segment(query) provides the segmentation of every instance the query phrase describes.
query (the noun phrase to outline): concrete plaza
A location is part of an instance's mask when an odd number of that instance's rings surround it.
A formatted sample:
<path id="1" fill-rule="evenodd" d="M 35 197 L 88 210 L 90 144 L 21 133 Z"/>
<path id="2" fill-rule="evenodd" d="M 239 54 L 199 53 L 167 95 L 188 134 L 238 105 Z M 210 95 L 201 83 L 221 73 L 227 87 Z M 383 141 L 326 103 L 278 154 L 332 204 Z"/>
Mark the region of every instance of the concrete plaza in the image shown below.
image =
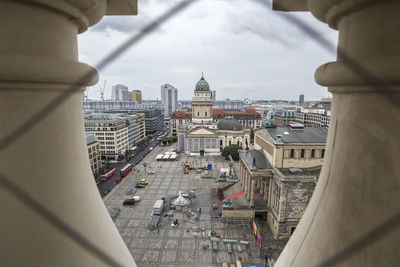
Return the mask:
<path id="1" fill-rule="evenodd" d="M 212 219 L 210 215 L 211 189 L 217 187 L 217 183 L 212 179 L 204 179 L 193 170 L 187 175 L 183 174 L 183 163 L 188 162 L 195 162 L 205 166 L 209 161 L 213 166 L 213 175 L 216 175 L 220 168 L 227 167 L 229 162 L 224 160 L 221 156 L 203 157 L 190 157 L 181 154 L 177 161 L 156 161 L 155 158 L 157 154 L 167 151 L 172 147 L 157 146 L 144 160 L 147 164 L 145 171 L 142 163 L 136 167 L 136 171 L 127 176 L 104 200 L 106 207 L 110 210 L 113 206 L 121 209 L 115 220 L 116 225 L 122 237 L 132 254 L 138 266 L 222 266 L 222 263 L 234 264 L 240 258 L 243 266 L 250 264 L 264 266 L 266 261 L 260 258 L 260 250 L 256 244 L 249 225 L 245 224 L 240 226 L 222 223 L 220 219 Z M 178 191 L 188 191 L 193 189 L 197 191 L 196 202 L 197 207 L 201 209 L 201 216 L 197 222 L 184 221 L 184 213 L 176 210 L 172 219 L 179 219 L 179 226 L 171 227 L 172 218 L 166 217 L 162 219 L 158 230 L 149 230 L 148 225 L 151 215 L 153 206 L 156 200 L 164 196 L 178 195 Z M 144 189 L 137 189 L 136 195 L 141 197 L 141 201 L 133 206 L 122 206 L 123 200 L 132 197 L 126 194 L 129 189 L 134 188 L 137 181 L 142 178 L 148 179 L 149 183 Z M 201 227 L 208 231 L 214 231 L 221 236 L 218 246 L 218 251 L 213 253 L 210 238 L 195 237 Z M 243 245 L 240 253 L 235 243 L 232 248 L 232 253 L 228 253 L 228 248 L 221 239 L 232 239 L 248 241 L 250 245 Z M 147 170 L 155 170 L 156 174 L 148 174 Z"/>

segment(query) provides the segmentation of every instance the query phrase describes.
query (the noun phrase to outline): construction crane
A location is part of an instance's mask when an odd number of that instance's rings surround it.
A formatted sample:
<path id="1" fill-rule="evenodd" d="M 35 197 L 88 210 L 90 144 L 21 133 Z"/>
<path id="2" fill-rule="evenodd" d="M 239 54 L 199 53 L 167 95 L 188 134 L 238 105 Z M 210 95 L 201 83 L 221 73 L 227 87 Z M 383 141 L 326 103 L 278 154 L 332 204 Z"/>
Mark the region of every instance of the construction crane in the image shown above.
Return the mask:
<path id="1" fill-rule="evenodd" d="M 102 101 L 104 101 L 104 96 L 106 84 L 106 79 L 104 82 L 103 88 L 100 87 L 101 102 Z"/>

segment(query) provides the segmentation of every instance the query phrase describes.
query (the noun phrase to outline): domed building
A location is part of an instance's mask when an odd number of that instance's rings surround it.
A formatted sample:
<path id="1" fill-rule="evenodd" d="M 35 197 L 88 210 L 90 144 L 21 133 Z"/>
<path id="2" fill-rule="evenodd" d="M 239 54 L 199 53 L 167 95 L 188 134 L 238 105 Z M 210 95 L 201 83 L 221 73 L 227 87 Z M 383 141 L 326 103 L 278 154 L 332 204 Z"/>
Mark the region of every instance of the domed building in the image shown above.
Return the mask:
<path id="1" fill-rule="evenodd" d="M 209 84 L 204 78 L 204 74 L 195 85 L 194 96 L 192 99 L 192 107 L 191 116 L 185 116 L 186 120 L 190 120 L 188 123 L 180 124 L 178 130 L 178 143 L 179 151 L 190 154 L 209 155 L 219 155 L 223 148 L 232 144 L 236 144 L 247 149 L 250 142 L 250 128 L 244 128 L 242 124 L 237 120 L 232 118 L 227 117 L 217 122 L 213 120 L 212 107 L 213 103 Z M 173 114 L 172 119 L 180 121 L 180 117 L 182 114 Z M 174 118 L 175 115 L 179 118 Z"/>

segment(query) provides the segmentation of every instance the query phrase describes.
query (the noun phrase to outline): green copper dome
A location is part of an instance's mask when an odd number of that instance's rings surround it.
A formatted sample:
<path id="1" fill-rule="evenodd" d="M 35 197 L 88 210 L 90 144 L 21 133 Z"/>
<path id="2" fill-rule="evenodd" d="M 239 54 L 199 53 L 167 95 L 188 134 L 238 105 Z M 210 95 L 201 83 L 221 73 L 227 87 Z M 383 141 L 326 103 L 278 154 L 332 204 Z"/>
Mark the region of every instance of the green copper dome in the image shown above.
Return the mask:
<path id="1" fill-rule="evenodd" d="M 195 91 L 210 91 L 208 82 L 204 79 L 203 74 L 201 78 L 196 84 Z"/>

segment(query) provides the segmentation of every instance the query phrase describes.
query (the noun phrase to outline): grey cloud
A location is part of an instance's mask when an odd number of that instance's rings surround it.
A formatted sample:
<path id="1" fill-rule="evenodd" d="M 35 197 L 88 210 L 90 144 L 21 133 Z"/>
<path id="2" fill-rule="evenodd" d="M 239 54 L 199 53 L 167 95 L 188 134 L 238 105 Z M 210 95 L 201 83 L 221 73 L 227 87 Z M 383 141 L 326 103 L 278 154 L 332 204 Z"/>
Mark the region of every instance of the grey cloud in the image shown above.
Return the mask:
<path id="1" fill-rule="evenodd" d="M 293 47 L 305 39 L 303 34 L 293 25 L 288 24 L 288 22 L 269 11 L 261 10 L 259 11 L 247 12 L 239 17 L 237 14 L 229 14 L 226 29 L 231 31 L 236 34 L 241 34 L 247 32 L 254 34 L 264 39 L 274 42 L 278 42 L 286 47 Z"/>
<path id="2" fill-rule="evenodd" d="M 138 31 L 142 28 L 148 23 L 150 22 L 151 18 L 145 15 L 141 15 L 143 16 L 131 17 L 127 17 L 129 16 L 123 17 L 119 16 L 111 17 L 105 17 L 101 22 L 94 26 L 91 30 L 97 32 L 102 32 L 108 29 L 112 29 L 120 31 L 129 33 Z"/>

